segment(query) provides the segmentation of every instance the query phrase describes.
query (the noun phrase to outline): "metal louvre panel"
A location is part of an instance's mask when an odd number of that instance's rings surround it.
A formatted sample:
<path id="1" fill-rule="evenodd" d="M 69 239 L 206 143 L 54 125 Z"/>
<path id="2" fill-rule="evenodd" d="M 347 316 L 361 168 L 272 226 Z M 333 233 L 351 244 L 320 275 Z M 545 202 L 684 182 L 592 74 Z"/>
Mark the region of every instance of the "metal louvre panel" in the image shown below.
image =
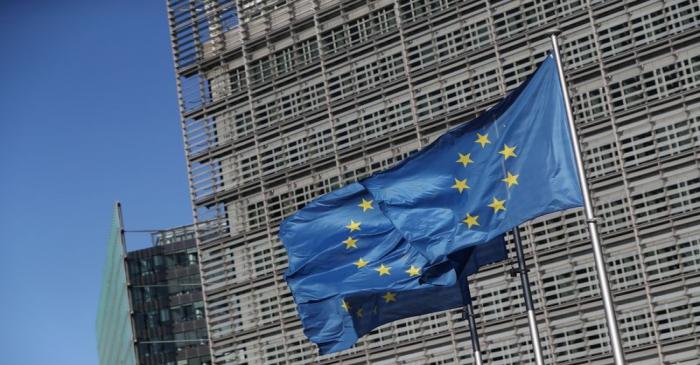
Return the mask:
<path id="1" fill-rule="evenodd" d="M 344 364 L 456 364 L 472 362 L 467 329 L 456 312 L 439 313 L 390 323 L 361 339 L 354 349 L 321 358 L 303 335 L 282 275 L 288 261 L 276 235 L 281 220 L 313 199 L 340 186 L 389 167 L 455 125 L 474 117 L 524 80 L 550 47 L 544 30 L 554 26 L 563 28 L 562 53 L 596 212 L 598 217 L 627 358 L 630 364 L 697 364 L 700 340 L 700 188 L 700 5 L 693 1 L 468 1 L 446 0 L 351 1 L 169 1 L 169 12 L 185 143 L 196 220 L 209 223 L 201 230 L 199 243 L 213 352 L 217 364 L 339 363 Z M 546 363 L 556 364 L 610 364 L 605 323 L 584 218 L 580 209 L 543 216 L 521 227 Z M 509 277 L 507 262 L 484 268 L 471 283 L 486 364 L 519 364 L 533 362 L 519 280 Z M 231 20 L 231 10 L 239 9 L 240 22 Z"/>

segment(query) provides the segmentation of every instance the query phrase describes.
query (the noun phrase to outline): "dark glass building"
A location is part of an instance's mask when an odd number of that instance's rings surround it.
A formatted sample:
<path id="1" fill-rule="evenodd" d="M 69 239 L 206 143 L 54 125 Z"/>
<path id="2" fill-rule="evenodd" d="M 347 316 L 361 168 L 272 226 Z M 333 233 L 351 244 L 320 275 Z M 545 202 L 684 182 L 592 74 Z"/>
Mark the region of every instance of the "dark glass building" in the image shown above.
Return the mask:
<path id="1" fill-rule="evenodd" d="M 111 240 L 105 275 L 98 319 L 98 335 L 101 365 L 113 364 L 140 365 L 211 365 L 206 323 L 205 321 L 197 253 L 192 225 L 152 233 L 152 247 L 127 253 L 122 230 L 119 205 L 117 205 L 113 230 L 116 241 Z M 113 343 L 121 344 L 115 350 Z M 115 302 L 114 298 L 122 299 Z"/>

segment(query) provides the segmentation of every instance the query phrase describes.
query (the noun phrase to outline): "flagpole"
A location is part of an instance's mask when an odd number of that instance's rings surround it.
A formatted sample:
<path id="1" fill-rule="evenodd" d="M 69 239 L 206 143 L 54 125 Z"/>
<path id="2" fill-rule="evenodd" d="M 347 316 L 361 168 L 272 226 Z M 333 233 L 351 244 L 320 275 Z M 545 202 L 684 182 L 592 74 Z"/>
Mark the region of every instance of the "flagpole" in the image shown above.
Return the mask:
<path id="1" fill-rule="evenodd" d="M 478 335 L 476 326 L 476 322 L 473 307 L 471 301 L 471 297 L 470 300 L 465 304 L 463 316 L 467 319 L 469 327 L 471 341 L 475 365 L 483 365 L 480 348 Z"/>
<path id="2" fill-rule="evenodd" d="M 604 256 L 598 232 L 597 223 L 593 210 L 590 194 L 586 180 L 582 157 L 579 145 L 567 88 L 564 76 L 557 37 L 560 32 L 557 28 L 549 31 L 551 39 L 553 51 L 557 66 L 559 78 L 565 104 L 569 131 L 572 138 L 572 144 L 579 174 L 579 180 L 584 200 L 584 205 L 586 218 L 591 238 L 596 269 L 602 298 L 603 302 L 612 351 L 616 365 L 625 365 L 624 353 L 619 333 L 612 295 L 610 291 L 609 284 Z"/>
<path id="3" fill-rule="evenodd" d="M 539 365 L 544 365 L 543 357 L 539 335 L 531 292 L 529 284 L 528 271 L 524 256 L 520 233 L 517 225 L 512 231 L 514 238 L 518 265 L 518 269 L 513 271 L 520 274 L 521 281 L 521 285 L 523 289 L 523 295 L 528 318 L 529 327 L 535 356 L 536 364 Z"/>

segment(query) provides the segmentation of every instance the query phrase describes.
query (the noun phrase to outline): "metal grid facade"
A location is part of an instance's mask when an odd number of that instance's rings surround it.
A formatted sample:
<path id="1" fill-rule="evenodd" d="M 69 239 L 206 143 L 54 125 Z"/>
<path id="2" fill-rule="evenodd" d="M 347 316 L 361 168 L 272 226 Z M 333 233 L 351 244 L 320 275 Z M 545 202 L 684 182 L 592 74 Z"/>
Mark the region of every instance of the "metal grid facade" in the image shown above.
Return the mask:
<path id="1" fill-rule="evenodd" d="M 449 128 L 474 117 L 524 80 L 550 47 L 545 30 L 557 25 L 562 31 L 562 55 L 605 251 L 626 355 L 631 364 L 700 364 L 700 5 L 694 0 L 604 1 L 600 0 L 468 1 L 444 0 L 254 0 L 167 0 L 195 220 L 200 224 L 198 240 L 212 353 L 216 364 L 340 363 L 345 364 L 459 364 L 472 362 L 467 329 L 455 310 L 389 323 L 360 340 L 354 349 L 322 358 L 303 335 L 291 296 L 281 277 L 288 261 L 277 235 L 280 220 L 321 194 L 385 168 L 433 140 Z M 583 212 L 574 210 L 545 217 L 521 226 L 546 363 L 552 364 L 612 364 L 603 312 Z M 471 283 L 486 364 L 522 364 L 534 362 L 519 280 L 508 275 L 508 262 L 484 268 Z"/>

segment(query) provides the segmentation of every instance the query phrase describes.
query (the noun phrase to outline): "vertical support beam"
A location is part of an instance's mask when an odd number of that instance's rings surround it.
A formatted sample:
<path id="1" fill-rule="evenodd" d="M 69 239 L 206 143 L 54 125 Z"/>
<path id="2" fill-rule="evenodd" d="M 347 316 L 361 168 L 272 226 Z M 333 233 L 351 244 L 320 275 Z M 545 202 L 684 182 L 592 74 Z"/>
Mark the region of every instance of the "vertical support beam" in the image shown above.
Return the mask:
<path id="1" fill-rule="evenodd" d="M 596 218 L 594 212 L 585 174 L 582 157 L 579 145 L 568 93 L 563 71 L 557 36 L 560 32 L 558 29 L 550 30 L 551 43 L 557 66 L 559 78 L 565 104 L 570 135 L 579 174 L 579 182 L 581 187 L 584 203 L 584 207 L 592 244 L 596 269 L 602 298 L 603 301 L 610 342 L 616 365 L 625 365 L 624 354 L 619 332 L 612 296 L 610 290 L 605 259 L 603 253 L 598 231 Z"/>
<path id="2" fill-rule="evenodd" d="M 535 356 L 536 365 L 544 365 L 542 350 L 539 335 L 531 292 L 529 284 L 528 271 L 524 256 L 521 237 L 520 235 L 519 228 L 516 226 L 512 231 L 514 238 L 518 267 L 517 272 L 520 274 L 521 284 L 523 291 L 523 295 L 528 318 L 528 321 L 533 348 Z"/>
<path id="3" fill-rule="evenodd" d="M 252 121 L 255 127 L 252 135 L 254 144 L 255 154 L 258 159 L 257 169 L 257 173 L 259 177 L 259 187 L 262 198 L 263 208 L 265 212 L 269 212 L 268 201 L 271 194 L 265 182 L 262 164 L 260 160 L 261 154 L 260 133 L 257 129 L 258 124 L 255 112 L 253 89 L 251 78 L 251 74 L 250 65 L 252 58 L 247 49 L 250 38 L 250 33 L 248 24 L 241 22 L 241 50 L 244 66 L 247 88 L 246 92 Z M 281 335 L 285 362 L 289 364 L 289 347 L 287 343 L 287 331 L 283 317 L 284 312 L 281 299 L 283 295 L 281 288 L 281 280 L 283 280 L 274 258 L 275 246 L 275 238 L 273 237 L 269 214 L 265 214 L 265 232 L 268 243 L 268 247 L 273 258 L 271 262 L 274 274 L 273 279 L 277 301 L 277 308 L 280 315 L 278 326 Z M 242 0 L 236 0 L 236 6 L 239 11 L 244 8 L 241 5 Z M 270 24 L 269 12 L 266 12 L 267 24 Z M 270 39 L 266 37 L 267 45 Z"/>
<path id="4" fill-rule="evenodd" d="M 322 39 L 321 23 L 319 19 L 319 15 L 321 11 L 320 0 L 313 0 L 314 13 L 313 16 L 315 35 L 319 58 L 319 62 L 323 79 L 324 96 L 326 107 L 326 113 L 330 126 L 334 159 L 338 176 L 339 187 L 344 185 L 343 168 L 339 158 L 337 138 L 337 132 L 333 110 L 332 111 L 328 76 L 329 76 L 326 65 L 326 57 L 324 50 Z"/>
<path id="5" fill-rule="evenodd" d="M 121 204 L 118 200 L 115 204 L 115 208 L 119 226 L 119 238 L 121 245 L 122 260 L 125 278 L 126 291 L 127 295 L 127 300 L 129 304 L 129 318 L 132 336 L 133 346 L 135 358 L 138 363 L 139 360 L 139 343 L 136 330 L 136 324 L 134 318 L 134 311 L 133 309 L 134 305 L 131 292 L 131 283 L 128 264 L 128 253 L 126 243 L 124 223 Z"/>
<path id="6" fill-rule="evenodd" d="M 406 78 L 406 82 L 410 95 L 410 103 L 413 122 L 419 146 L 419 150 L 424 147 L 424 140 L 420 128 L 416 102 L 417 95 L 413 84 L 407 50 L 407 43 L 404 30 L 403 21 L 401 17 L 401 13 L 398 2 L 396 2 L 393 7 L 395 19 L 396 19 L 397 29 L 399 33 L 403 67 Z"/>
<path id="7" fill-rule="evenodd" d="M 194 226 L 194 235 L 196 244 L 198 265 L 200 272 L 200 280 L 202 300 L 204 304 L 204 317 L 206 326 L 209 352 L 212 362 L 214 359 L 214 350 L 212 340 L 212 331 L 209 318 L 208 302 L 209 302 L 205 288 L 204 276 L 201 271 L 204 266 L 202 261 L 203 253 L 201 248 L 200 225 L 195 199 L 194 177 L 192 163 L 189 157 L 187 131 L 187 125 L 185 116 L 186 112 L 181 79 L 176 60 L 177 58 L 173 56 L 173 63 L 175 74 L 177 92 L 181 127 L 187 172 L 188 186 L 192 208 L 192 214 Z M 175 27 L 173 16 L 175 10 L 170 3 L 167 3 L 168 13 L 167 19 L 170 31 L 170 37 L 171 47 L 175 55 L 177 48 L 176 35 L 174 31 Z M 190 3 L 188 11 L 193 11 L 193 7 Z M 196 35 L 198 31 L 195 26 L 193 31 Z"/>

